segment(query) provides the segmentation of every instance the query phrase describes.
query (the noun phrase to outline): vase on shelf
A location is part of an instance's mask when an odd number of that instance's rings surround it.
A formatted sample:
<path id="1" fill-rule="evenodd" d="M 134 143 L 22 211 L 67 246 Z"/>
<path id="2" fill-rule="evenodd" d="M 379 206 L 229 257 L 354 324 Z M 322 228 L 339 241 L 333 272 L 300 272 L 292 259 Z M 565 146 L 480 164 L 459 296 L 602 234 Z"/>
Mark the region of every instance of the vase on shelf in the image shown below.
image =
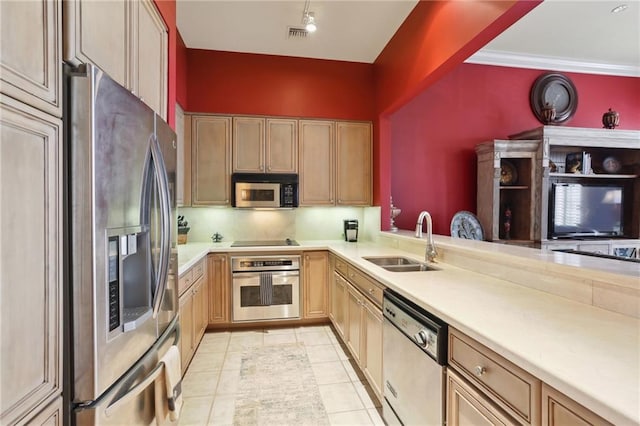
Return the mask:
<path id="1" fill-rule="evenodd" d="M 619 113 L 609 108 L 607 112 L 604 113 L 602 119 L 603 127 L 607 129 L 615 129 L 615 127 L 619 126 L 619 119 L 620 121 Z"/>
<path id="2" fill-rule="evenodd" d="M 394 221 L 397 216 L 401 213 L 401 209 L 398 208 L 393 205 L 392 197 L 390 197 L 390 231 L 392 232 L 396 232 L 399 230 L 398 229 L 395 225 Z"/>

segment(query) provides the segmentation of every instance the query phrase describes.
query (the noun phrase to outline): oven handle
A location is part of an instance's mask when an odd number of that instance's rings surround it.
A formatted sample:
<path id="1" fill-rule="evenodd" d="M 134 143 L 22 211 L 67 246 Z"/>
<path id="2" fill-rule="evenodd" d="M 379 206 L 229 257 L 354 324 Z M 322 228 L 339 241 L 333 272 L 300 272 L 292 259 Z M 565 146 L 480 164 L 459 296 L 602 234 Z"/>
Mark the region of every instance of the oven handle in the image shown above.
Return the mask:
<path id="1" fill-rule="evenodd" d="M 259 279 L 262 273 L 270 272 L 274 278 L 279 277 L 299 277 L 299 271 L 298 270 L 294 271 L 272 271 L 250 272 L 233 272 L 232 276 L 234 280 L 237 278 L 245 280 L 246 279 L 256 278 L 258 281 L 257 285 L 259 285 Z"/>

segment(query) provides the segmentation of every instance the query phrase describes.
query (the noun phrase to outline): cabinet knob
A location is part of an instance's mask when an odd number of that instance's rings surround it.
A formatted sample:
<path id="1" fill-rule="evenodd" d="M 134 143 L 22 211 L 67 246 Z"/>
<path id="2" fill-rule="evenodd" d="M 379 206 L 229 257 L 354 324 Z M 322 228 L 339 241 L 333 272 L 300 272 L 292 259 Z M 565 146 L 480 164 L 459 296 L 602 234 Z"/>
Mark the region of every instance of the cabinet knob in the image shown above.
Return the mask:
<path id="1" fill-rule="evenodd" d="M 486 368 L 482 366 L 479 365 L 475 367 L 475 373 L 477 377 L 480 377 L 486 373 Z"/>
<path id="2" fill-rule="evenodd" d="M 375 289 L 371 288 L 367 290 L 369 291 L 368 292 L 371 294 L 375 291 L 373 290 Z"/>

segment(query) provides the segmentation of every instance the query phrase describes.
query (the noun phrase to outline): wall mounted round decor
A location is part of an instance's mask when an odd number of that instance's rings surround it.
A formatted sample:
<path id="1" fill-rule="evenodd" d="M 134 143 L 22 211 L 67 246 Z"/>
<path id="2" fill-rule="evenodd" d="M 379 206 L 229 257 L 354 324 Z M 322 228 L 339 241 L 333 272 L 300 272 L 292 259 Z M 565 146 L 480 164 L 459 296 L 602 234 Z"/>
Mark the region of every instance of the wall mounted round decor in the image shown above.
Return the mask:
<path id="1" fill-rule="evenodd" d="M 533 83 L 530 94 L 530 105 L 534 114 L 541 123 L 546 124 L 559 124 L 565 122 L 571 118 L 576 111 L 578 103 L 577 91 L 574 85 L 569 78 L 562 74 L 558 73 L 545 73 L 538 77 Z M 555 108 L 555 116 L 550 122 L 546 121 L 543 110 L 546 106 Z"/>

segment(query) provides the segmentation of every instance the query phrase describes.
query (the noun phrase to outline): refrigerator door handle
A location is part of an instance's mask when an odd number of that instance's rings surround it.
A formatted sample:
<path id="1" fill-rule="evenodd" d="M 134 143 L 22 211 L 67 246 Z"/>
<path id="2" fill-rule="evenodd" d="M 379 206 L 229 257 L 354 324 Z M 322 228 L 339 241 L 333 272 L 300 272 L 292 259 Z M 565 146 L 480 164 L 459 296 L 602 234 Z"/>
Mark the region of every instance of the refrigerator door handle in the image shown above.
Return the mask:
<path id="1" fill-rule="evenodd" d="M 167 284 L 170 259 L 171 240 L 171 206 L 167 172 L 164 163 L 161 150 L 155 134 L 151 141 L 151 154 L 153 159 L 154 169 L 160 192 L 159 196 L 161 207 L 161 244 L 159 264 L 159 274 L 158 272 L 154 298 L 153 313 L 153 317 L 156 318 L 160 309 L 163 299 Z"/>
<path id="2" fill-rule="evenodd" d="M 134 399 L 157 379 L 162 372 L 163 363 L 158 363 L 150 373 L 142 380 L 123 395 L 112 401 L 105 409 L 105 415 L 108 417 L 115 413 L 121 407 Z M 172 325 L 163 334 L 154 345 L 152 349 L 157 351 L 168 339 L 170 335 L 175 333 L 173 341 L 173 345 L 177 345 L 179 344 L 181 332 L 179 323 L 177 318 L 173 320 Z M 91 408 L 91 404 L 86 407 Z"/>

